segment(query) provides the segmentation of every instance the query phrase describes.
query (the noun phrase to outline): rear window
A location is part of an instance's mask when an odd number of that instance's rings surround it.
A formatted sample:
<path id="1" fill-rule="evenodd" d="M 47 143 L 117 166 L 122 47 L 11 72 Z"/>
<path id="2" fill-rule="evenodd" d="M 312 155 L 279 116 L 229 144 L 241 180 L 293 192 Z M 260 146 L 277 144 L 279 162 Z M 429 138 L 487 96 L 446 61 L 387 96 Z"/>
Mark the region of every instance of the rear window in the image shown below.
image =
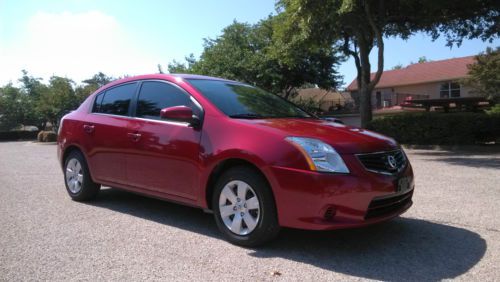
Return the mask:
<path id="1" fill-rule="evenodd" d="M 94 112 L 102 113 L 106 114 L 119 115 L 124 116 L 129 115 L 129 109 L 131 101 L 136 89 L 136 83 L 131 83 L 129 84 L 121 85 L 108 90 L 103 94 L 102 101 L 98 104 L 100 99 L 99 95 L 96 99 L 96 103 L 94 106 Z"/>
<path id="2" fill-rule="evenodd" d="M 97 94 L 95 100 L 94 99 L 94 104 L 92 109 L 92 113 L 93 112 L 99 113 L 101 108 L 102 101 L 104 96 L 104 93 L 99 93 L 101 94 Z"/>

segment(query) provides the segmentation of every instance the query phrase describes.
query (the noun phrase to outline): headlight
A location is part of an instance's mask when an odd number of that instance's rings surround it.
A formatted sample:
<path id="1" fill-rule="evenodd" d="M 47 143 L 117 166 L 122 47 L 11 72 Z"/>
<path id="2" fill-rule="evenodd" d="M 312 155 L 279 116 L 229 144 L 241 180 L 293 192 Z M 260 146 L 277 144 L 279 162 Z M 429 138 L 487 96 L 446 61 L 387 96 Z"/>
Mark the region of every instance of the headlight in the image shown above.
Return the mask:
<path id="1" fill-rule="evenodd" d="M 298 137 L 288 137 L 284 138 L 291 143 L 301 151 L 304 155 L 308 162 L 310 169 L 313 170 L 325 172 L 349 173 L 348 169 L 340 155 L 329 145 L 319 140 L 310 138 Z"/>

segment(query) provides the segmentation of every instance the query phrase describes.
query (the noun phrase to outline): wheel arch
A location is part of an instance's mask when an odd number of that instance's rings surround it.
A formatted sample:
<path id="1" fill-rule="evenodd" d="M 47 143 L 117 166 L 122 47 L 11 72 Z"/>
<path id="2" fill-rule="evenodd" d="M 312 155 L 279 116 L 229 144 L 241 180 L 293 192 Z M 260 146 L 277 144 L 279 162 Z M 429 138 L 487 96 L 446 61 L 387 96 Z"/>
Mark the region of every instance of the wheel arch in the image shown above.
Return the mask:
<path id="1" fill-rule="evenodd" d="M 85 160 L 87 167 L 89 171 L 90 177 L 94 182 L 95 180 L 93 176 L 92 168 L 89 163 L 88 158 L 84 151 L 79 145 L 75 144 L 71 144 L 71 145 L 66 146 L 62 152 L 61 162 L 61 166 L 63 170 L 65 165 L 66 159 L 70 154 L 72 152 L 76 151 L 80 152 L 83 156 Z"/>
<path id="2" fill-rule="evenodd" d="M 241 166 L 245 166 L 250 168 L 263 177 L 271 189 L 271 193 L 276 205 L 276 202 L 270 179 L 266 175 L 266 173 L 260 169 L 258 165 L 249 160 L 235 157 L 236 158 L 231 158 L 225 159 L 217 163 L 213 168 L 210 173 L 207 181 L 205 185 L 205 202 L 208 209 L 212 211 L 212 198 L 215 185 L 218 179 L 224 172 L 233 167 Z"/>
<path id="3" fill-rule="evenodd" d="M 68 157 L 70 153 L 74 151 L 78 151 L 82 153 L 82 154 L 86 159 L 86 157 L 82 149 L 78 146 L 73 144 L 66 147 L 63 152 L 61 160 L 63 167 L 66 161 L 67 156 Z"/>

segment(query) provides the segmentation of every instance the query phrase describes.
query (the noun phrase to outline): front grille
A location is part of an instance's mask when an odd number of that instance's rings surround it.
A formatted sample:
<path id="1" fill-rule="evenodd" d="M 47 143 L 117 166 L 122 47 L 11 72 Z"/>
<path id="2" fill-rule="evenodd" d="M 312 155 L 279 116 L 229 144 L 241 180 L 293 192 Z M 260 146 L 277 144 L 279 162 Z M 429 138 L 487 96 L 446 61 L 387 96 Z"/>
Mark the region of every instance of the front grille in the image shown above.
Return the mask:
<path id="1" fill-rule="evenodd" d="M 406 158 L 402 150 L 395 150 L 393 151 L 382 152 L 363 154 L 358 154 L 357 156 L 360 161 L 366 169 L 373 172 L 391 175 L 398 173 L 403 170 L 406 166 L 407 162 Z"/>
<path id="2" fill-rule="evenodd" d="M 395 213 L 406 207 L 412 203 L 413 190 L 405 194 L 390 197 L 378 198 L 373 199 L 368 208 L 367 215 L 366 213 L 365 219 L 369 219 L 374 218 L 381 217 Z"/>

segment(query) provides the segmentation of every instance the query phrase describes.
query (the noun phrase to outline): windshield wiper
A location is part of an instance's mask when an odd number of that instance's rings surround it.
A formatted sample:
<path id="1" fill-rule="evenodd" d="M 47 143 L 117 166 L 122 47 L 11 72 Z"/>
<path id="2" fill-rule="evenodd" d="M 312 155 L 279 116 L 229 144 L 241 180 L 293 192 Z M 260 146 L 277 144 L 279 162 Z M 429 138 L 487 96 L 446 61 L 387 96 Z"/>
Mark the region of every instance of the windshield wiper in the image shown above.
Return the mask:
<path id="1" fill-rule="evenodd" d="M 241 113 L 237 114 L 229 115 L 229 117 L 233 118 L 250 119 L 256 119 L 263 118 L 263 116 L 258 114 L 250 113 Z"/>

